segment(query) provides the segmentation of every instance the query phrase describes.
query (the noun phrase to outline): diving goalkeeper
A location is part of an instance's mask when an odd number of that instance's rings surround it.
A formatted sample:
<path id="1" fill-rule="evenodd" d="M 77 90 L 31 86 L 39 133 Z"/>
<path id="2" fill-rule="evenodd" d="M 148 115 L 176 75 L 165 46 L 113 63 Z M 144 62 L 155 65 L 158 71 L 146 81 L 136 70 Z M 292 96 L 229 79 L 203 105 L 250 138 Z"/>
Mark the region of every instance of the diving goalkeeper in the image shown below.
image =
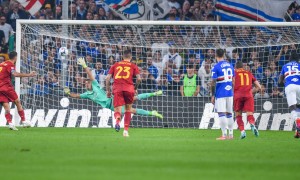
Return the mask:
<path id="1" fill-rule="evenodd" d="M 81 94 L 71 93 L 69 88 L 64 88 L 64 92 L 68 95 L 73 98 L 88 99 L 89 99 L 98 104 L 102 107 L 114 111 L 113 101 L 113 97 L 108 99 L 106 93 L 103 88 L 101 88 L 97 81 L 94 77 L 89 69 L 86 64 L 85 59 L 82 57 L 77 59 L 77 64 L 81 65 L 87 74 L 89 79 L 85 81 L 85 86 L 87 90 L 85 93 Z M 131 113 L 139 115 L 148 116 L 153 116 L 157 117 L 161 119 L 164 117 L 156 111 L 149 111 L 141 109 L 137 109 L 131 108 Z M 144 93 L 134 97 L 134 100 L 140 100 L 148 98 L 153 96 L 157 96 L 162 94 L 162 91 L 156 91 L 158 92 L 150 93 Z M 125 111 L 124 106 L 122 109 L 122 113 L 126 112 Z M 121 129 L 116 129 L 117 132 Z"/>

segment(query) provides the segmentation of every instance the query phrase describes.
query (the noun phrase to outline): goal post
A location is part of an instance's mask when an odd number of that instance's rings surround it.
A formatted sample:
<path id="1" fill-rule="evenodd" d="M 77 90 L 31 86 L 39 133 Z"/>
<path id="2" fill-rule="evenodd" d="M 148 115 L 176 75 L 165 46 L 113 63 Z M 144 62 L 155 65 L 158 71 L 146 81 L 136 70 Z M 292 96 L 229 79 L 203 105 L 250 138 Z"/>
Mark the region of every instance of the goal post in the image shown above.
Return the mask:
<path id="1" fill-rule="evenodd" d="M 17 70 L 29 72 L 34 70 L 38 72 L 37 78 L 25 78 L 16 80 L 16 89 L 24 106 L 27 119 L 31 121 L 33 126 L 44 127 L 112 127 L 113 121 L 112 112 L 88 100 L 71 98 L 64 95 L 63 88 L 67 85 L 73 92 L 80 93 L 85 92 L 85 73 L 76 63 L 76 58 L 82 56 L 86 57 L 88 65 L 101 86 L 105 86 L 103 81 L 109 68 L 113 63 L 122 59 L 122 51 L 129 48 L 133 54 L 133 62 L 139 66 L 143 79 L 139 94 L 163 90 L 163 95 L 158 97 L 151 97 L 136 101 L 133 107 L 150 111 L 156 110 L 164 115 L 164 120 L 149 116 L 133 115 L 132 127 L 187 128 L 214 129 L 219 127 L 218 120 L 215 116 L 213 106 L 210 102 L 210 71 L 215 63 L 214 51 L 218 48 L 226 49 L 226 59 L 234 65 L 236 61 L 243 61 L 245 67 L 252 71 L 261 83 L 265 85 L 265 94 L 255 94 L 255 116 L 259 130 L 292 130 L 295 126 L 289 118 L 289 112 L 283 90 L 276 82 L 283 63 L 287 62 L 291 54 L 300 52 L 300 35 L 299 23 L 295 22 L 228 22 L 206 21 L 104 21 L 60 20 L 17 20 L 16 41 L 16 49 L 18 56 Z M 191 66 L 198 77 L 194 82 L 200 86 L 200 92 L 194 97 L 182 97 L 180 89 L 181 86 L 188 87 L 187 68 Z M 67 64 L 63 62 L 58 53 L 58 49 L 64 46 L 68 49 Z M 71 102 L 67 106 L 60 102 L 66 97 Z M 18 122 L 17 115 L 13 118 Z"/>

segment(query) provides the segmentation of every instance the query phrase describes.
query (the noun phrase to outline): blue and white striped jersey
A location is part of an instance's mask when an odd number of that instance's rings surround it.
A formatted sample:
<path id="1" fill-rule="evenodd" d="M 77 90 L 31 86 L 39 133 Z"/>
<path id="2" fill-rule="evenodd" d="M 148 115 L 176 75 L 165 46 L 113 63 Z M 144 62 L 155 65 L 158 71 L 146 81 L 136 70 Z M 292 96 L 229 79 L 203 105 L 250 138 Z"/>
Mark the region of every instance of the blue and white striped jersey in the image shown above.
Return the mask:
<path id="1" fill-rule="evenodd" d="M 234 69 L 231 64 L 224 60 L 222 61 L 220 61 L 213 67 L 212 72 L 212 79 L 216 80 L 216 88 L 215 97 L 217 98 L 228 97 L 232 97 L 233 95 L 233 87 L 232 80 L 235 75 L 234 70 Z"/>

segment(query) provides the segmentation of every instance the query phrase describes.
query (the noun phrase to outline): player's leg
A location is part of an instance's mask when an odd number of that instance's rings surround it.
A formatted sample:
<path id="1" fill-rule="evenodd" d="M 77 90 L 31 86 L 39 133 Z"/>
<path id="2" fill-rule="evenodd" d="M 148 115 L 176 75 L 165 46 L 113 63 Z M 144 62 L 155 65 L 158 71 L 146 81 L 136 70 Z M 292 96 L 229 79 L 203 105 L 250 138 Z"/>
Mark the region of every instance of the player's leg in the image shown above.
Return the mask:
<path id="1" fill-rule="evenodd" d="M 157 117 L 161 119 L 163 119 L 163 118 L 162 114 L 161 114 L 156 111 L 149 111 L 142 109 L 136 109 L 132 108 L 131 111 L 131 113 L 144 116 L 153 116 Z"/>
<path id="2" fill-rule="evenodd" d="M 226 106 L 223 105 L 227 102 L 226 101 L 225 98 L 217 98 L 215 101 L 215 105 L 217 113 L 218 113 L 220 126 L 222 133 L 222 135 L 218 138 L 216 139 L 219 140 L 226 140 L 227 138 L 227 129 L 226 112 Z"/>
<path id="3" fill-rule="evenodd" d="M 138 95 L 134 97 L 134 100 L 139 100 L 146 99 L 150 97 L 162 95 L 162 91 L 160 90 L 152 93 L 143 93 Z"/>
<path id="4" fill-rule="evenodd" d="M 287 96 L 287 101 L 291 114 L 291 119 L 296 122 L 298 116 L 297 115 L 297 106 L 296 108 L 297 102 L 297 88 L 298 88 L 295 84 L 295 86 L 291 84 L 292 85 L 287 86 L 285 89 L 285 93 Z M 299 138 L 300 136 L 300 129 L 299 131 L 296 127 L 296 132 L 294 137 L 297 138 Z"/>
<path id="5" fill-rule="evenodd" d="M 123 135 L 124 137 L 128 137 L 129 135 L 128 130 L 130 125 L 131 117 L 132 104 L 127 104 L 125 105 L 125 109 L 124 124 L 124 130 Z"/>
<path id="6" fill-rule="evenodd" d="M 31 127 L 31 126 L 30 122 L 26 122 L 25 119 L 25 114 L 22 106 L 21 103 L 20 99 L 19 99 L 17 94 L 16 93 L 14 89 L 12 89 L 8 91 L 7 90 L 6 95 L 10 101 L 10 102 L 14 102 L 17 108 L 18 113 L 21 119 L 21 125 L 24 127 Z"/>
<path id="7" fill-rule="evenodd" d="M 229 134 L 228 138 L 231 139 L 233 139 L 233 128 L 234 122 L 232 112 L 233 114 L 233 97 L 227 97 L 226 100 L 226 115 L 228 127 Z"/>
<path id="8" fill-rule="evenodd" d="M 295 136 L 293 137 L 297 138 L 300 138 L 300 119 L 299 112 L 300 114 L 300 109 L 298 105 L 300 104 L 300 85 L 298 89 L 297 87 L 296 97 L 297 101 L 296 109 L 297 115 L 297 119 L 295 120 L 296 128 Z"/>
<path id="9" fill-rule="evenodd" d="M 2 105 L 5 111 L 5 117 L 8 124 L 10 130 L 16 130 L 16 131 L 18 130 L 12 122 L 12 117 L 10 113 L 10 107 L 8 102 L 4 102 L 6 103 L 2 103 Z"/>
<path id="10" fill-rule="evenodd" d="M 250 97 L 246 99 L 244 105 L 243 112 L 244 110 L 247 114 L 247 120 L 250 125 L 252 131 L 255 136 L 257 137 L 259 136 L 259 132 L 257 128 L 255 126 L 255 119 L 253 115 L 254 109 L 254 98 L 252 97 Z"/>
<path id="11" fill-rule="evenodd" d="M 20 116 L 21 120 L 21 125 L 24 127 L 31 127 L 31 125 L 29 121 L 28 123 L 25 119 L 25 113 L 23 107 L 22 107 L 20 99 L 19 98 L 14 101 L 14 102 L 17 108 L 19 116 Z"/>
<path id="12" fill-rule="evenodd" d="M 128 130 L 130 125 L 131 117 L 132 104 L 134 101 L 134 93 L 124 91 L 123 94 L 124 99 L 125 103 L 125 108 L 124 125 L 124 130 L 123 135 L 124 137 L 128 137 L 129 135 Z"/>
<path id="13" fill-rule="evenodd" d="M 118 93 L 114 93 L 113 103 L 114 105 L 114 117 L 116 120 L 115 129 L 118 133 L 120 130 L 120 124 L 122 117 L 121 119 L 122 115 L 122 107 L 125 103 L 123 96 L 123 92 L 116 92 Z"/>
<path id="14" fill-rule="evenodd" d="M 235 98 L 234 101 L 234 108 L 236 119 L 237 124 L 239 129 L 241 133 L 241 134 L 240 138 L 243 139 L 246 137 L 246 133 L 244 129 L 244 123 L 242 119 L 242 111 L 244 102 L 243 100 L 245 99 L 241 98 Z"/>

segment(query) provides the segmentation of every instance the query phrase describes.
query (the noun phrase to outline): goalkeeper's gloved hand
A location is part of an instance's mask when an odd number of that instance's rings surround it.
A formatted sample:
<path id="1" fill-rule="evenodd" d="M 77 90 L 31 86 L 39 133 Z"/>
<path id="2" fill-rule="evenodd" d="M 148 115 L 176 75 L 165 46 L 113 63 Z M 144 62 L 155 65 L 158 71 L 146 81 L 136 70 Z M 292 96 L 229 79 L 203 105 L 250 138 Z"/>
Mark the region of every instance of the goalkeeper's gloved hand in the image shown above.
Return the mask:
<path id="1" fill-rule="evenodd" d="M 64 88 L 64 92 L 66 95 L 70 95 L 70 89 L 67 87 Z"/>
<path id="2" fill-rule="evenodd" d="M 88 67 L 87 66 L 85 60 L 85 58 L 83 57 L 81 57 L 77 59 L 77 64 L 82 66 L 84 68 Z"/>

